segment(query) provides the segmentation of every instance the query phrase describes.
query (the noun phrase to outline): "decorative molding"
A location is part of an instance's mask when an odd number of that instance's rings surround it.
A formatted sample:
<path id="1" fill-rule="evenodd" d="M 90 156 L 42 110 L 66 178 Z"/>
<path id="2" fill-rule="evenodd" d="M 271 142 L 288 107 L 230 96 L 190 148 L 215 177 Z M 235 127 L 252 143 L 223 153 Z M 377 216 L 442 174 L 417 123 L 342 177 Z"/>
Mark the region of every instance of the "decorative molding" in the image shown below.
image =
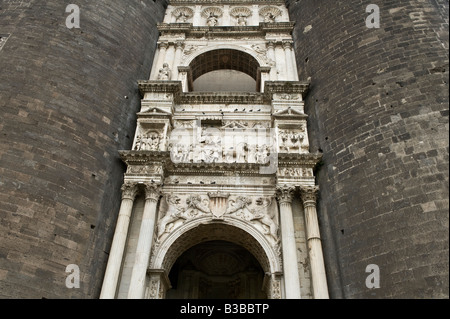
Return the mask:
<path id="1" fill-rule="evenodd" d="M 270 95 L 271 100 L 273 94 L 302 94 L 303 98 L 305 97 L 309 90 L 310 84 L 306 82 L 290 81 L 266 81 L 265 84 L 264 93 Z"/>
<path id="2" fill-rule="evenodd" d="M 279 33 L 288 36 L 292 33 L 294 26 L 294 22 L 278 22 L 274 23 L 261 23 L 257 26 L 248 25 L 246 26 L 241 25 L 233 26 L 220 26 L 216 25 L 206 26 L 197 26 L 187 23 L 177 23 L 173 24 L 163 23 L 158 23 L 157 27 L 163 36 L 169 34 L 185 34 L 186 37 L 195 38 L 208 37 L 208 38 L 231 37 L 236 38 L 247 36 L 252 37 L 259 37 L 264 38 L 269 33 Z"/>
<path id="3" fill-rule="evenodd" d="M 300 193 L 304 206 L 310 205 L 311 206 L 316 206 L 317 196 L 318 196 L 319 188 L 318 186 L 300 186 Z"/>
<path id="4" fill-rule="evenodd" d="M 127 199 L 134 200 L 137 194 L 138 190 L 137 184 L 136 183 L 126 182 L 122 185 L 121 189 L 122 193 L 122 200 L 125 199 Z"/>
<path id="5" fill-rule="evenodd" d="M 207 4 L 216 5 L 222 4 L 233 5 L 285 5 L 285 0 L 168 0 L 169 4 L 174 6 L 179 5 L 205 5 Z"/>
<path id="6" fill-rule="evenodd" d="M 295 187 L 286 185 L 282 185 L 284 186 L 277 186 L 276 191 L 277 200 L 278 200 L 280 204 L 291 203 L 293 199 L 295 191 Z"/>
<path id="7" fill-rule="evenodd" d="M 191 92 L 187 93 L 180 94 L 176 102 L 180 104 L 268 104 L 269 102 L 263 93 L 251 92 Z"/>
<path id="8" fill-rule="evenodd" d="M 161 185 L 160 185 L 157 183 L 147 183 L 144 185 L 145 193 L 145 199 L 147 200 L 151 200 L 155 202 L 158 202 L 160 197 L 161 197 Z"/>

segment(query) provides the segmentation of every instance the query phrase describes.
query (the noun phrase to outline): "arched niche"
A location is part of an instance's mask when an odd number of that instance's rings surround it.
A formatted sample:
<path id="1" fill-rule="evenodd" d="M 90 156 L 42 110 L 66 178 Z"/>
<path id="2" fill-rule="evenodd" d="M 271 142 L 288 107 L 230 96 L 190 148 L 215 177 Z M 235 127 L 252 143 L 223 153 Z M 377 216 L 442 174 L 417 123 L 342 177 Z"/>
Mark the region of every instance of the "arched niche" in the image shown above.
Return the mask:
<path id="1" fill-rule="evenodd" d="M 200 89 L 197 89 L 195 83 L 197 79 L 201 81 L 203 77 L 203 83 L 208 83 L 206 91 L 237 91 L 232 88 L 237 87 L 236 82 L 242 83 L 241 87 L 248 88 L 253 87 L 251 91 L 256 92 L 260 91 L 261 81 L 261 69 L 262 61 L 251 51 L 238 46 L 230 46 L 228 47 L 218 47 L 203 51 L 199 51 L 197 54 L 186 61 L 188 73 L 188 87 L 190 91 L 201 91 L 204 86 L 200 85 Z M 239 89 L 240 92 L 247 89 Z M 229 85 L 227 87 L 227 80 Z M 215 88 L 214 83 L 217 84 Z"/>

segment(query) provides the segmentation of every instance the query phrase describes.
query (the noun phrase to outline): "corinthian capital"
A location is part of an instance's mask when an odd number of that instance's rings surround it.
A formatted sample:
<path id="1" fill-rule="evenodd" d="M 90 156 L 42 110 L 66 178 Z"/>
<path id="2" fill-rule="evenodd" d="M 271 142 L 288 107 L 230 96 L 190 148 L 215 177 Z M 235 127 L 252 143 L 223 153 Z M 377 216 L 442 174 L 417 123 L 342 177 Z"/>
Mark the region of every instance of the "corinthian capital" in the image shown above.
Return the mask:
<path id="1" fill-rule="evenodd" d="M 276 195 L 279 202 L 280 203 L 291 203 L 295 192 L 295 187 L 286 185 L 282 186 L 278 186 L 276 190 Z"/>
<path id="2" fill-rule="evenodd" d="M 300 192 L 302 200 L 304 204 L 311 204 L 316 205 L 318 190 L 319 192 L 319 187 L 317 186 L 300 186 Z"/>
<path id="3" fill-rule="evenodd" d="M 121 189 L 122 191 L 122 199 L 129 199 L 134 200 L 138 190 L 137 184 L 136 183 L 126 182 L 122 185 Z"/>
<path id="4" fill-rule="evenodd" d="M 151 183 L 147 183 L 149 184 L 145 184 L 145 199 L 148 200 L 158 201 L 161 195 L 161 187 L 159 184 Z"/>

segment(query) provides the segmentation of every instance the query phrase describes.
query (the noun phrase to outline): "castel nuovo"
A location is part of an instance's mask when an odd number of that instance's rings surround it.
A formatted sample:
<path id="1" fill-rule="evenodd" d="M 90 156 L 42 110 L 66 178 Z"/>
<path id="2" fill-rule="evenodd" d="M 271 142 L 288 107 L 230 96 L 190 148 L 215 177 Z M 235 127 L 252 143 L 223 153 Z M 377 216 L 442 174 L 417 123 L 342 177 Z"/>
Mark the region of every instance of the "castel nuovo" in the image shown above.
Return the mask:
<path id="1" fill-rule="evenodd" d="M 442 0 L 332 0 L 107 0 L 40 1 L 2 0 L 0 10 L 0 299 L 44 299 L 449 299 L 449 62 L 448 1 Z"/>

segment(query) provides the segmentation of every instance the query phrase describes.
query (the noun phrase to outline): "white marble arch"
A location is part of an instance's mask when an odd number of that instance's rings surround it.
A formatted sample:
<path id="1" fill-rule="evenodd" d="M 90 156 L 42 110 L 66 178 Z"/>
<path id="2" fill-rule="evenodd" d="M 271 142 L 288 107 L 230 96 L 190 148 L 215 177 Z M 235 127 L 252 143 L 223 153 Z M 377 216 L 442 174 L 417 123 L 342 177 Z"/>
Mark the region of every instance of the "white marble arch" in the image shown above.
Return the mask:
<path id="1" fill-rule="evenodd" d="M 230 44 L 216 44 L 218 45 L 207 46 L 196 51 L 191 55 L 185 59 L 184 63 L 179 66 L 184 66 L 186 67 L 191 66 L 190 65 L 194 59 L 202 54 L 206 53 L 210 51 L 218 50 L 223 49 L 227 49 L 239 51 L 246 53 L 252 56 L 258 63 L 260 67 L 266 66 L 270 67 L 257 53 L 257 52 L 249 48 L 244 47 L 242 46 Z"/>
<path id="2" fill-rule="evenodd" d="M 237 218 L 227 216 L 219 220 L 210 218 L 212 216 L 204 216 L 193 220 L 186 223 L 172 232 L 163 242 L 156 246 L 150 262 L 149 269 L 164 269 L 168 274 L 176 260 L 187 250 L 192 247 L 203 242 L 214 240 L 222 240 L 232 242 L 245 248 L 254 255 L 267 275 L 282 274 L 281 256 L 277 248 L 271 245 L 265 236 L 249 223 Z"/>

